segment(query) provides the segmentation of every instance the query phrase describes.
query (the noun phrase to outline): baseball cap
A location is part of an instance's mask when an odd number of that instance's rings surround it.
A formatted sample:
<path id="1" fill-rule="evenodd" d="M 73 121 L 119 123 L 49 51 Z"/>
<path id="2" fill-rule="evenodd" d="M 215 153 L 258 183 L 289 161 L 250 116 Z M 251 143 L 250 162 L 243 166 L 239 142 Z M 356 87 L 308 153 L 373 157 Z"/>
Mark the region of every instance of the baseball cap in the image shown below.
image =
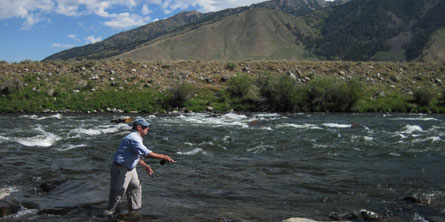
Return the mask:
<path id="1" fill-rule="evenodd" d="M 133 125 L 134 127 L 139 125 L 145 127 L 149 127 L 151 124 L 146 121 L 145 119 L 141 118 L 137 118 L 133 123 Z"/>

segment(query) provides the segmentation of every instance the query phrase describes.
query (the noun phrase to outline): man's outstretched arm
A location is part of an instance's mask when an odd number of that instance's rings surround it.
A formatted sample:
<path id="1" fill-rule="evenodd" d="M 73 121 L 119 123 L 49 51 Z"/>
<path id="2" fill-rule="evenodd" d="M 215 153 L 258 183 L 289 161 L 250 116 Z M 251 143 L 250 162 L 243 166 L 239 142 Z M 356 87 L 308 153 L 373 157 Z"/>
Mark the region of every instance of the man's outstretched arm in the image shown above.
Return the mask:
<path id="1" fill-rule="evenodd" d="M 157 159 L 162 159 L 172 163 L 177 162 L 174 160 L 169 156 L 165 155 L 152 152 L 150 152 L 147 156 L 147 157 Z"/>

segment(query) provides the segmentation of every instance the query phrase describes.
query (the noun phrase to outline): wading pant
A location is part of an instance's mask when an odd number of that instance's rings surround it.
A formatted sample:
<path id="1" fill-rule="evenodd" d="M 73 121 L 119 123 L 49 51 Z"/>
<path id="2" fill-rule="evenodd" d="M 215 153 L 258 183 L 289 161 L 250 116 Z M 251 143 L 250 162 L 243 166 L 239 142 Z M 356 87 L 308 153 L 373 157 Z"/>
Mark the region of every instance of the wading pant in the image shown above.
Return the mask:
<path id="1" fill-rule="evenodd" d="M 126 194 L 128 201 L 129 210 L 136 210 L 141 208 L 141 204 L 142 192 L 141 186 L 136 169 L 129 171 L 123 167 L 112 164 L 110 173 L 111 177 L 109 197 L 108 210 L 116 210 L 119 203 L 122 199 L 125 193 Z"/>

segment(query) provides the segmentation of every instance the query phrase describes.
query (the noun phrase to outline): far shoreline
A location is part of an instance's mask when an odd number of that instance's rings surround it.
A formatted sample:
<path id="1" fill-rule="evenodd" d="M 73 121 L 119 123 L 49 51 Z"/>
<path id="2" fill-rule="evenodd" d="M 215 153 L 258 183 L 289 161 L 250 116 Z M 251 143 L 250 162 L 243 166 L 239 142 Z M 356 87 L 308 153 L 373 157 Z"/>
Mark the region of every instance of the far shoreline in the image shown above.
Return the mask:
<path id="1" fill-rule="evenodd" d="M 310 112 L 349 113 L 445 113 L 445 64 L 405 62 L 350 62 L 328 61 L 164 61 L 141 62 L 114 60 L 84 60 L 82 61 L 61 61 L 39 62 L 26 61 L 18 63 L 0 63 L 0 113 L 108 113 L 134 113 L 209 112 L 223 113 L 232 110 L 239 112 L 273 112 L 287 113 Z"/>

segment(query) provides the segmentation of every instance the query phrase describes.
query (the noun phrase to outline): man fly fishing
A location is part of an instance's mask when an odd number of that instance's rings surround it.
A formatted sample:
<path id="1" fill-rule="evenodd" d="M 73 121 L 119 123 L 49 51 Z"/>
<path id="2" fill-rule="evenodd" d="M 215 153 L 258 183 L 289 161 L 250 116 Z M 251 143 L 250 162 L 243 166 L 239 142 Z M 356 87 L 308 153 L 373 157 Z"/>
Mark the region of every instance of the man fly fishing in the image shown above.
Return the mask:
<path id="1" fill-rule="evenodd" d="M 141 208 L 142 204 L 142 189 L 136 169 L 135 169 L 138 164 L 142 166 L 150 177 L 153 173 L 152 168 L 143 161 L 142 157 L 158 159 L 168 162 L 175 162 L 171 157 L 166 155 L 155 153 L 148 149 L 144 146 L 142 137 L 147 135 L 150 125 L 144 118 L 138 118 L 133 123 L 133 127 L 131 133 L 124 137 L 113 157 L 113 163 L 110 172 L 111 177 L 108 207 L 104 214 L 111 215 L 117 211 L 117 207 L 125 194 L 127 197 L 129 206 L 129 211 L 135 211 Z"/>

